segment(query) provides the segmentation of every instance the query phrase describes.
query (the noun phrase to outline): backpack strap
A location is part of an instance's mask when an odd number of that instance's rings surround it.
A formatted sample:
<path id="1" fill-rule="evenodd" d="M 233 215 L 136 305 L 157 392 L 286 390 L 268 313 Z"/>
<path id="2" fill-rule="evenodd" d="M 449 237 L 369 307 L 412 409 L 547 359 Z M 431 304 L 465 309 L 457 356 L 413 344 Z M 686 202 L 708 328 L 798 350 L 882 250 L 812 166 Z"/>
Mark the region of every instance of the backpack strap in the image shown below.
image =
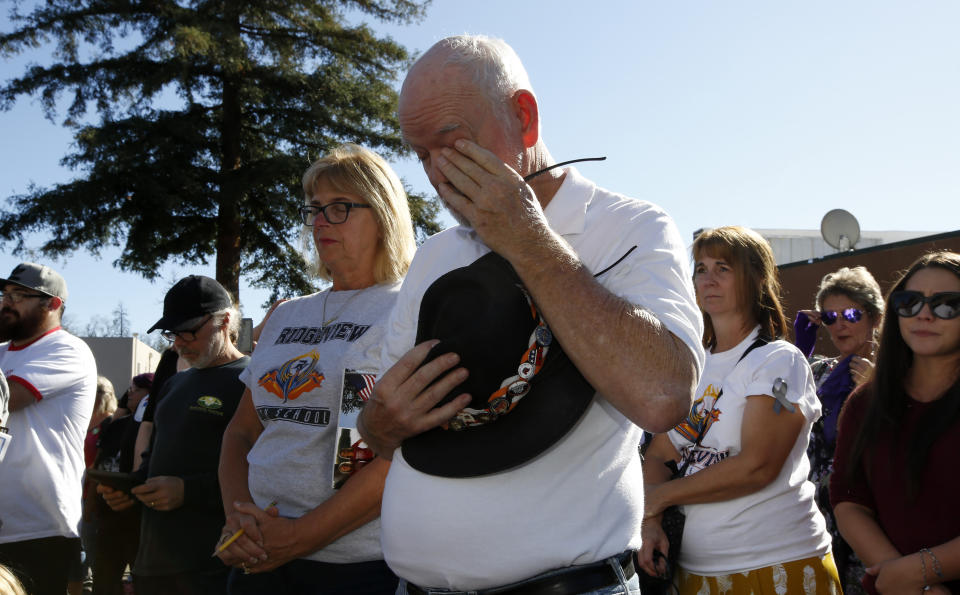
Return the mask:
<path id="1" fill-rule="evenodd" d="M 744 352 L 738 360 L 737 365 L 752 351 L 757 348 L 767 344 L 771 341 L 767 336 L 760 335 Z"/>

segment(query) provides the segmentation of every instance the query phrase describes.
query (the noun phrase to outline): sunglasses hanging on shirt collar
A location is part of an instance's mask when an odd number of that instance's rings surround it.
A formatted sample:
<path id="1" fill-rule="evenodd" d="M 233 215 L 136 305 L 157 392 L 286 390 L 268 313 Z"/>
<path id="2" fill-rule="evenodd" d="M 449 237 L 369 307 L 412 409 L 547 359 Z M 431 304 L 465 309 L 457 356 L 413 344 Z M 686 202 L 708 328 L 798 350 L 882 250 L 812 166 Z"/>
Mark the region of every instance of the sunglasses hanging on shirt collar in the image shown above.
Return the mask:
<path id="1" fill-rule="evenodd" d="M 547 167 L 530 174 L 524 177 L 524 181 L 528 182 L 534 178 L 553 169 L 574 163 L 590 161 L 601 161 L 606 160 L 606 156 L 601 157 L 579 158 L 558 163 Z"/>

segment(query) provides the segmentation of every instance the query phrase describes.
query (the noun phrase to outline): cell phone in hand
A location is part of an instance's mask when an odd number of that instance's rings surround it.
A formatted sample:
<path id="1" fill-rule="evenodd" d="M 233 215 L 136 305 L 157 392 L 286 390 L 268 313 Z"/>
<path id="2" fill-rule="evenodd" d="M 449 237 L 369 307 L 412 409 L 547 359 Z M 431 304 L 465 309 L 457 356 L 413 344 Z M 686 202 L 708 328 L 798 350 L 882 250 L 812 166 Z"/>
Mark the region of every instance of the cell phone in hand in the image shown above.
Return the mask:
<path id="1" fill-rule="evenodd" d="M 242 318 L 239 333 L 237 344 L 238 350 L 245 354 L 249 354 L 252 353 L 254 347 L 253 342 L 253 322 L 252 318 Z"/>
<path id="2" fill-rule="evenodd" d="M 87 477 L 111 488 L 128 493 L 132 490 L 132 488 L 143 483 L 142 479 L 137 475 L 132 473 L 114 472 L 97 469 L 88 469 L 86 472 Z"/>

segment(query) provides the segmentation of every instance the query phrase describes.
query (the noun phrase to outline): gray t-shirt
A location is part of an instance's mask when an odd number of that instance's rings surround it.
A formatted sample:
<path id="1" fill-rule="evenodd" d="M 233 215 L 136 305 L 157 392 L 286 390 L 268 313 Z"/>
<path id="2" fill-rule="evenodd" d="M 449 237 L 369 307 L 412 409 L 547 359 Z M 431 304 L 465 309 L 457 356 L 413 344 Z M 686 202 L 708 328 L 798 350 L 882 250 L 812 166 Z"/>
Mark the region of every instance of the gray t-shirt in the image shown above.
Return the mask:
<path id="1" fill-rule="evenodd" d="M 248 484 L 255 503 L 262 508 L 275 500 L 281 517 L 299 518 L 331 497 L 339 486 L 373 457 L 356 433 L 356 417 L 380 371 L 380 353 L 387 319 L 401 284 L 379 284 L 362 290 L 317 293 L 285 302 L 274 311 L 262 333 L 247 370 L 239 377 L 251 391 L 253 403 L 264 429 L 246 458 L 249 464 Z M 306 557 L 327 563 L 348 563 L 382 559 L 379 518 Z"/>

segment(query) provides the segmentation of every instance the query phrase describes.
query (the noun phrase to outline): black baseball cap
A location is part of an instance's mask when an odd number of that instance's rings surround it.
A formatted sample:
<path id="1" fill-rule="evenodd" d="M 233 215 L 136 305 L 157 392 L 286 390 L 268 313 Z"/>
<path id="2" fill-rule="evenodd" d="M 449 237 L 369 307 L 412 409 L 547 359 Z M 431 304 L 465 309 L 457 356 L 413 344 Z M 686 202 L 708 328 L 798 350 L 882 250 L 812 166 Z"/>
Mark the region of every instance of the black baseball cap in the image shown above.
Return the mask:
<path id="1" fill-rule="evenodd" d="M 232 307 L 233 302 L 227 290 L 214 279 L 199 275 L 191 275 L 179 281 L 168 291 L 164 299 L 163 316 L 147 332 L 151 332 L 156 329 L 169 330 L 178 330 L 187 322 L 211 313 L 220 311 Z"/>
<path id="2" fill-rule="evenodd" d="M 459 416 L 443 427 L 438 427 L 405 440 L 401 446 L 404 459 L 414 468 L 427 474 L 449 477 L 471 477 L 491 474 L 518 466 L 538 456 L 566 435 L 584 414 L 596 392 L 565 354 L 559 342 L 533 313 L 534 308 L 510 263 L 492 251 L 467 266 L 448 272 L 431 284 L 421 300 L 416 343 L 432 339 L 441 339 L 428 355 L 426 361 L 448 352 L 460 354 L 460 364 L 470 372 L 468 378 L 446 395 L 441 405 L 466 392 L 473 397 L 467 409 L 483 413 L 468 415 L 469 423 L 458 423 Z M 544 335 L 547 349 L 539 371 L 524 380 L 529 385 L 510 411 L 498 414 L 490 411 L 493 398 L 512 382 L 532 345 L 532 336 L 540 343 Z"/>
<path id="3" fill-rule="evenodd" d="M 15 284 L 41 293 L 51 297 L 57 297 L 65 302 L 68 296 L 66 283 L 61 275 L 49 267 L 31 262 L 25 262 L 17 265 L 7 279 L 0 279 L 0 284 Z"/>

